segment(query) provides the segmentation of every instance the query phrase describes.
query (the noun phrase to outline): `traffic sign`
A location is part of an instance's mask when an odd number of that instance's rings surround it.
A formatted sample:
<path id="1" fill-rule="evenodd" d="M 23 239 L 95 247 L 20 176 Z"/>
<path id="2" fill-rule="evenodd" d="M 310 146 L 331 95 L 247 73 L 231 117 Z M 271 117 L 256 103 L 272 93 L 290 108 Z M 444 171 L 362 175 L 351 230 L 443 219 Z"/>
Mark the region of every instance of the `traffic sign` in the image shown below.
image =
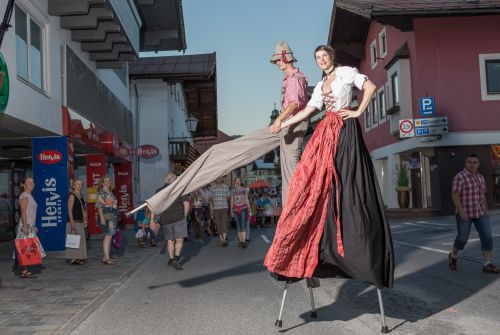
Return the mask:
<path id="1" fill-rule="evenodd" d="M 440 135 L 432 135 L 430 136 L 423 136 L 419 138 L 420 142 L 430 142 L 438 140 L 442 138 L 442 136 Z"/>
<path id="2" fill-rule="evenodd" d="M 421 127 L 415 128 L 415 136 L 421 136 L 438 135 L 448 133 L 448 126 L 432 126 L 428 127 Z"/>
<path id="3" fill-rule="evenodd" d="M 434 101 L 434 97 L 423 97 L 425 98 L 420 98 L 420 114 L 423 116 L 431 116 L 435 114 Z"/>
<path id="4" fill-rule="evenodd" d="M 399 121 L 400 138 L 414 137 L 415 135 L 414 129 L 413 119 L 403 119 Z"/>
<path id="5" fill-rule="evenodd" d="M 446 117 L 432 117 L 430 118 L 423 118 L 415 119 L 415 127 L 435 126 L 447 126 L 448 124 L 448 118 Z"/>

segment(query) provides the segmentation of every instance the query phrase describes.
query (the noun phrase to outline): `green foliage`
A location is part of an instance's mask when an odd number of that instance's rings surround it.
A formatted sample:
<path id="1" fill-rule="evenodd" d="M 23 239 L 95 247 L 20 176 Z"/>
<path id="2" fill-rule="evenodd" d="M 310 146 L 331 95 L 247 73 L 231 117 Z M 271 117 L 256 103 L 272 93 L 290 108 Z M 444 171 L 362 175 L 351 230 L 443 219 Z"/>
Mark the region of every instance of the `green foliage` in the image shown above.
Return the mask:
<path id="1" fill-rule="evenodd" d="M 409 187 L 409 183 L 410 183 L 409 177 L 408 164 L 405 162 L 401 162 L 401 165 L 396 165 L 396 183 L 397 187 Z"/>

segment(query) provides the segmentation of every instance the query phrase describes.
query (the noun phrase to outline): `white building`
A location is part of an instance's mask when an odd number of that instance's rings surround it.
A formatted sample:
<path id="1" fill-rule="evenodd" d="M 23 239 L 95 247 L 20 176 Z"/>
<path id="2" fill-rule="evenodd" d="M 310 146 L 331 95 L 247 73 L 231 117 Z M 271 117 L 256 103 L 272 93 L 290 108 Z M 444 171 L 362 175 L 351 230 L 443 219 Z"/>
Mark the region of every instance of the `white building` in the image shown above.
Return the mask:
<path id="1" fill-rule="evenodd" d="M 60 185 L 67 185 L 69 180 L 81 177 L 89 190 L 99 175 L 110 174 L 118 185 L 122 212 L 132 206 L 131 149 L 136 145 L 135 141 L 127 62 L 137 60 L 140 51 L 185 50 L 186 46 L 181 1 L 171 0 L 134 1 L 130 0 L 91 0 L 87 1 L 31 0 L 0 0 L 0 9 L 12 9 L 11 28 L 5 33 L 0 50 L 6 63 L 6 69 L 0 69 L 4 80 L 1 90 L 9 89 L 8 101 L 5 109 L 0 108 L 0 194 L 6 193 L 12 204 L 12 208 L 17 209 L 18 186 L 24 175 L 34 175 L 36 183 L 39 176 L 32 168 L 37 158 L 32 153 L 33 138 L 44 138 L 63 139 L 68 142 L 67 149 L 60 152 L 64 157 L 67 174 L 60 173 L 66 180 Z M 56 227 L 42 229 L 42 235 L 48 239 L 48 250 L 59 249 L 62 227 L 59 223 Z M 12 238 L 16 212 L 12 211 L 8 225 L 0 227 L 0 237 Z M 35 188 L 35 198 L 38 203 L 38 214 L 44 214 L 44 203 L 38 192 L 43 184 L 38 181 L 39 188 Z M 100 232 L 94 223 L 89 222 L 90 232 Z M 89 208 L 89 220 L 95 216 L 92 204 Z M 60 196 L 64 203 L 67 194 L 67 188 Z M 61 222 L 66 220 L 64 211 L 60 216 Z"/>

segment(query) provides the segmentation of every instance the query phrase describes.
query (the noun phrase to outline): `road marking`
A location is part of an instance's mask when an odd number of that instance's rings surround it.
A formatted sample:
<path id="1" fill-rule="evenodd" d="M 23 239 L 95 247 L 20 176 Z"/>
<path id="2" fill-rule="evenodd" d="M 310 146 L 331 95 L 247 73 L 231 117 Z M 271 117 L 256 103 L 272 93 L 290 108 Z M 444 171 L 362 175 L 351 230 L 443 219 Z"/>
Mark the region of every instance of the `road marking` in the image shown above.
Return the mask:
<path id="1" fill-rule="evenodd" d="M 408 225 L 424 227 L 434 227 L 436 226 L 447 227 L 451 226 L 449 224 L 437 223 L 427 223 L 425 224 L 421 221 L 415 223 L 409 222 L 403 222 L 403 224 Z"/>
<path id="2" fill-rule="evenodd" d="M 472 239 L 468 239 L 468 241 L 466 242 L 470 243 L 480 241 L 480 239 L 478 238 L 474 238 Z M 442 243 L 442 245 L 452 245 L 455 243 L 453 242 L 445 242 L 447 243 Z M 499 237 L 500 235 L 498 234 L 492 234 L 492 237 Z"/>
<path id="3" fill-rule="evenodd" d="M 400 234 L 403 233 L 412 232 L 421 231 L 421 229 L 409 229 L 405 230 L 400 230 L 392 232 L 392 233 L 396 234 Z"/>
<path id="4" fill-rule="evenodd" d="M 396 228 L 404 227 L 401 225 L 391 225 L 390 227 L 391 229 Z"/>
<path id="5" fill-rule="evenodd" d="M 261 235 L 261 238 L 266 242 L 264 243 L 270 244 L 271 243 L 269 239 L 264 235 Z"/>
<path id="6" fill-rule="evenodd" d="M 447 254 L 449 253 L 449 250 L 445 250 L 439 249 L 423 246 L 418 245 L 406 242 L 394 240 L 393 242 L 400 245 L 412 247 L 425 250 L 432 251 L 440 253 Z"/>

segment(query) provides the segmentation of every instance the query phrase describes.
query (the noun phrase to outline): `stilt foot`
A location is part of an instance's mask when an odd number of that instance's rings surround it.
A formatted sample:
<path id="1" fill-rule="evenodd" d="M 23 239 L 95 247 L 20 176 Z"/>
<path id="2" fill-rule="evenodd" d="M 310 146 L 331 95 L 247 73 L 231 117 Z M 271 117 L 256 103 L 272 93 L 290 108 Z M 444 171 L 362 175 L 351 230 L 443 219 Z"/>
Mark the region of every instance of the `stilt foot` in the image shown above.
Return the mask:
<path id="1" fill-rule="evenodd" d="M 383 326 L 381 330 L 381 333 L 385 334 L 389 333 L 389 331 L 388 326 Z"/>
<path id="2" fill-rule="evenodd" d="M 317 313 L 318 312 L 315 311 L 311 312 L 311 316 L 310 314 L 311 318 L 317 318 Z"/>
<path id="3" fill-rule="evenodd" d="M 280 327 L 281 329 L 282 325 L 282 320 L 276 320 L 275 325 L 276 327 Z"/>

